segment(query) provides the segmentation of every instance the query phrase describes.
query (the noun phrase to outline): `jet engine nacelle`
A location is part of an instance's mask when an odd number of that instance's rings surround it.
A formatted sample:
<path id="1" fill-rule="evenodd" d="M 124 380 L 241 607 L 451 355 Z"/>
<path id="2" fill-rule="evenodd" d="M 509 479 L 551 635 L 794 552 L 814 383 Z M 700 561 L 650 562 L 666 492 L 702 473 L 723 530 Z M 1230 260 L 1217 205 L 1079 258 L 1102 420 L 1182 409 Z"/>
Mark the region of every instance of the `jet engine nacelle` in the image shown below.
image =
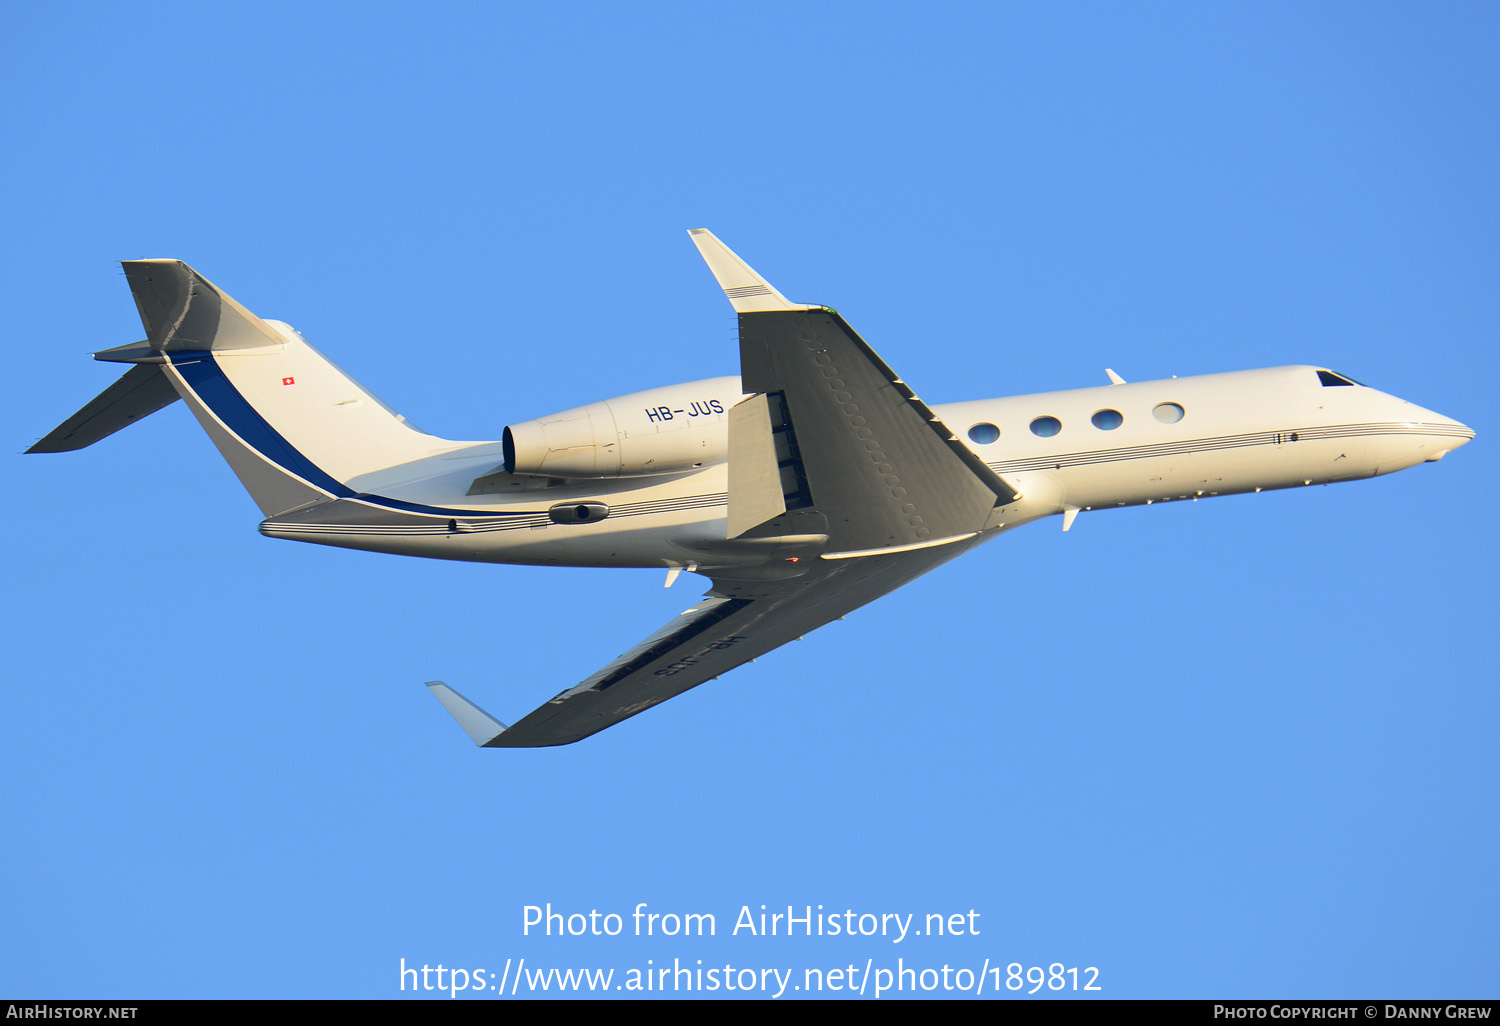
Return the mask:
<path id="1" fill-rule="evenodd" d="M 625 395 L 506 427 L 503 434 L 504 466 L 507 473 L 577 479 L 646 476 L 689 471 L 727 459 L 729 409 L 744 398 L 739 377 L 721 377 Z"/>

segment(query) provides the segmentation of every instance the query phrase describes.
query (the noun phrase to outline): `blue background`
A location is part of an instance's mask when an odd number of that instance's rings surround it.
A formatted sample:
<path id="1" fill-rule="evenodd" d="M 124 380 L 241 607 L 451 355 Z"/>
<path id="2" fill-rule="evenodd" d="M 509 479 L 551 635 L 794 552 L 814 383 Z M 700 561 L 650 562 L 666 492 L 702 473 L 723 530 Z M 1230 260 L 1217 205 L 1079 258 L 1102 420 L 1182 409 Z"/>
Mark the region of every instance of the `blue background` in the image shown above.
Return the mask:
<path id="1" fill-rule="evenodd" d="M 13 393 L 0 418 L 17 454 L 114 379 L 86 354 L 142 337 L 118 259 L 183 258 L 256 313 L 287 320 L 418 425 L 451 438 L 496 438 L 504 424 L 640 388 L 736 372 L 735 321 L 683 230 L 706 225 L 792 299 L 833 304 L 930 403 L 1102 384 L 1106 365 L 1135 380 L 1292 363 L 1327 365 L 1474 426 L 1479 439 L 1443 463 L 1357 484 L 1100 513 L 1029 526 L 754 664 L 577 746 L 541 751 L 476 751 L 421 684 L 440 677 L 509 721 L 614 657 L 697 598 L 696 578 L 664 592 L 661 572 L 456 565 L 282 543 L 257 535 L 258 513 L 181 404 L 78 454 L 7 457 L 0 992 L 19 997 L 395 997 L 406 965 L 646 968 L 673 962 L 790 969 L 1000 964 L 1096 966 L 1105 997 L 1496 997 L 1497 991 L 1495 560 L 1497 245 L 1497 10 L 1492 4 L 760 4 L 730 12 L 704 5 L 262 4 L 237 8 L 171 3 L 11 5 L 3 66 L 3 291 Z M 741 905 L 883 913 L 979 912 L 975 938 L 731 938 Z M 522 937 L 523 905 L 716 914 L 714 939 Z"/>

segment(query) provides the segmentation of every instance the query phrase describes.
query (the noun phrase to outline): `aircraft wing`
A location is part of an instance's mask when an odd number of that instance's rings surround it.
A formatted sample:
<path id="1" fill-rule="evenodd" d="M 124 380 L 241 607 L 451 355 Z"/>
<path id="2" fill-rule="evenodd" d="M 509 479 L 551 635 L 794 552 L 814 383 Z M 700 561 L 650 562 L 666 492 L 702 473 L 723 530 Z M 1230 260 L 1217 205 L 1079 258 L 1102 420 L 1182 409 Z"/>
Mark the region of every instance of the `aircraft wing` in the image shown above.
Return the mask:
<path id="1" fill-rule="evenodd" d="M 539 747 L 571 743 L 661 703 L 803 635 L 905 584 L 972 547 L 1019 494 L 969 450 L 833 310 L 790 303 L 705 229 L 690 234 L 740 318 L 742 384 L 753 395 L 730 411 L 727 538 L 766 553 L 762 562 L 702 571 L 715 582 L 706 598 L 598 672 L 508 727 L 439 681 L 428 685 L 475 742 L 484 747 Z"/>
<path id="2" fill-rule="evenodd" d="M 818 561 L 802 576 L 763 583 L 720 579 L 703 600 L 577 686 L 564 691 L 511 726 L 506 726 L 439 681 L 427 685 L 480 747 L 545 747 L 573 743 L 685 692 L 804 635 L 893 590 L 967 550 L 978 541 L 967 538 L 945 545 L 859 559 Z"/>
<path id="3" fill-rule="evenodd" d="M 758 393 L 731 413 L 729 536 L 750 538 L 821 531 L 829 536 L 827 559 L 897 551 L 971 535 L 997 525 L 994 512 L 1020 495 L 962 443 L 836 312 L 828 307 L 792 305 L 709 232 L 698 228 L 691 235 L 739 316 L 742 385 L 747 393 Z M 764 473 L 752 473 L 758 456 Z M 807 520 L 816 510 L 817 526 Z"/>

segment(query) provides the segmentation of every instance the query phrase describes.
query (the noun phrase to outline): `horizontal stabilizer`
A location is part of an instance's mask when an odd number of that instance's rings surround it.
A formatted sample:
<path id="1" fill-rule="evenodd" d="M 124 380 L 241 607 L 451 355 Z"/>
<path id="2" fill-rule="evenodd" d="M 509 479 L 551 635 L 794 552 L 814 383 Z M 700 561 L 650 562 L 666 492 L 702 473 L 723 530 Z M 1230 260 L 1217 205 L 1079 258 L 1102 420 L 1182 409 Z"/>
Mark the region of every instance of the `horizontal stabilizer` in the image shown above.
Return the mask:
<path id="1" fill-rule="evenodd" d="M 159 259 L 121 262 L 151 347 L 160 351 L 222 351 L 279 345 L 285 341 L 260 319 L 213 285 L 183 261 Z"/>
<path id="2" fill-rule="evenodd" d="M 508 728 L 504 725 L 441 681 L 429 681 L 427 686 L 474 742 L 481 747 L 496 738 Z"/>
<path id="3" fill-rule="evenodd" d="M 49 434 L 26 451 L 30 453 L 54 453 L 82 449 L 163 408 L 180 398 L 160 365 L 135 365 L 102 393 Z"/>

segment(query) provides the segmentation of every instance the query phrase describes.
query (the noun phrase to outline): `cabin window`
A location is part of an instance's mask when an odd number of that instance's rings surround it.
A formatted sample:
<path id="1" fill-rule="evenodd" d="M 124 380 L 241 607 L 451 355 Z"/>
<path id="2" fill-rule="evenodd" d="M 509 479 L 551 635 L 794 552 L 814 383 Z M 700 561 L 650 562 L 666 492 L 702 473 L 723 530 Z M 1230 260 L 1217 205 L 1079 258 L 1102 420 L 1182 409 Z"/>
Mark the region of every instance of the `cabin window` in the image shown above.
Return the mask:
<path id="1" fill-rule="evenodd" d="M 1056 417 L 1044 416 L 1033 420 L 1030 425 L 1031 432 L 1040 437 L 1051 437 L 1056 435 L 1060 432 L 1062 425 Z"/>
<path id="2" fill-rule="evenodd" d="M 1111 409 L 1102 409 L 1093 414 L 1091 421 L 1096 428 L 1107 431 L 1116 429 L 1123 424 L 1123 416 L 1119 411 Z"/>
<path id="3" fill-rule="evenodd" d="M 1171 424 L 1179 422 L 1185 415 L 1184 408 L 1176 403 L 1167 402 L 1156 405 L 1152 412 L 1155 419 L 1164 424 Z"/>
<path id="4" fill-rule="evenodd" d="M 1353 381 L 1327 370 L 1320 370 L 1316 372 L 1323 387 L 1352 386 L 1357 383 Z"/>
<path id="5" fill-rule="evenodd" d="M 979 423 L 972 426 L 968 432 L 969 439 L 978 444 L 990 444 L 998 440 L 1001 434 L 1000 430 L 996 425 L 989 423 Z"/>

